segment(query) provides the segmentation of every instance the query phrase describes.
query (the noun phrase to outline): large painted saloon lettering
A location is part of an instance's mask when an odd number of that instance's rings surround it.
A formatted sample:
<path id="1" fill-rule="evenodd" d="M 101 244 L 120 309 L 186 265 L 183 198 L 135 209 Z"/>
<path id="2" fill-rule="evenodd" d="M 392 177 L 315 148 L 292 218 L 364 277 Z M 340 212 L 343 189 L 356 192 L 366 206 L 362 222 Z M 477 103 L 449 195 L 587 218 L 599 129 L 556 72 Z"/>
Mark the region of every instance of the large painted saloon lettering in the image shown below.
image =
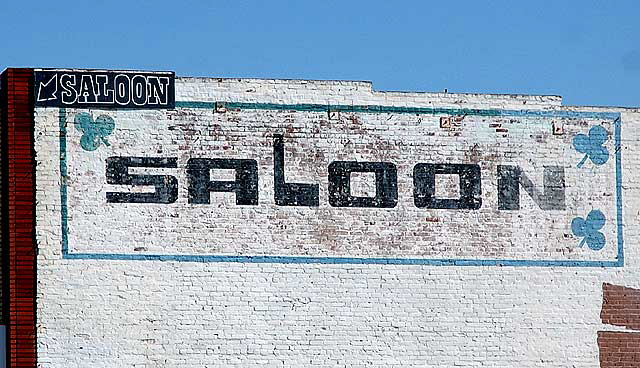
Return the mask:
<path id="1" fill-rule="evenodd" d="M 328 166 L 328 182 L 329 204 L 333 207 L 394 208 L 398 201 L 397 170 L 395 163 L 384 162 L 332 161 Z M 413 168 L 414 203 L 417 208 L 459 210 L 477 210 L 482 207 L 481 169 L 478 164 L 418 163 Z M 210 192 L 235 192 L 236 205 L 258 205 L 258 162 L 252 159 L 191 158 L 187 161 L 188 202 L 192 204 L 211 204 Z M 142 175 L 131 175 L 128 171 L 129 167 L 177 168 L 177 158 L 129 157 L 110 157 L 106 164 L 107 183 L 118 185 L 155 186 L 154 193 L 107 192 L 107 203 L 151 203 L 168 204 L 176 201 L 178 184 L 176 176 Z M 520 210 L 520 186 L 542 210 L 563 210 L 565 206 L 565 189 L 564 168 L 556 166 L 545 167 L 542 193 L 517 165 L 497 165 L 498 195 L 498 210 Z M 275 133 L 273 141 L 274 181 L 274 203 L 279 206 L 319 207 L 319 184 L 286 183 L 284 176 L 284 140 L 282 135 Z M 360 197 L 351 195 L 351 173 L 375 173 L 375 195 L 371 197 Z M 437 198 L 435 192 L 436 180 L 442 174 L 459 176 L 460 198 Z M 210 172 L 217 169 L 235 170 L 235 181 L 211 181 Z"/>

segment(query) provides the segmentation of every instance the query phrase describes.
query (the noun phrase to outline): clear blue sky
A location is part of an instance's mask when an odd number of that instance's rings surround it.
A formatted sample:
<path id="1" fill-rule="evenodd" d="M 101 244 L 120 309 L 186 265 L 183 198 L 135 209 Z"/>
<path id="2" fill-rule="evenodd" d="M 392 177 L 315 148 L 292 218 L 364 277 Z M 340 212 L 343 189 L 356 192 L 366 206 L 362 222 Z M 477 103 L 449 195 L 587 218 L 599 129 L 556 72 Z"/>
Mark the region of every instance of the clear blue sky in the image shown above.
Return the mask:
<path id="1" fill-rule="evenodd" d="M 308 1 L 135 1 L 26 1 L 1 0 L 0 5 L 0 67 L 23 66 L 173 70 L 180 76 L 245 77 L 371 80 L 377 90 L 435 91 L 497 93 L 552 94 L 563 95 L 565 104 L 640 106 L 640 0 L 494 1 L 328 1 L 324 0 Z"/>

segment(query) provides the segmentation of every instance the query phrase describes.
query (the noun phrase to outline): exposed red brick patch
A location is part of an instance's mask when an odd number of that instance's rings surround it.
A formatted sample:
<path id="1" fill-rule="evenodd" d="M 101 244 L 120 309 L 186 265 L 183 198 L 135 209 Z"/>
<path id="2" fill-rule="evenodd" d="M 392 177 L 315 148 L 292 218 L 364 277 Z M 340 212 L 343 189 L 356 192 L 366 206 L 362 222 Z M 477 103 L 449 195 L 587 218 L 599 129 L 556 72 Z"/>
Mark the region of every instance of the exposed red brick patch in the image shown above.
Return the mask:
<path id="1" fill-rule="evenodd" d="M 603 286 L 603 303 L 601 313 L 601 318 L 603 323 L 617 326 L 621 326 L 635 330 L 640 330 L 640 290 L 631 288 L 604 283 Z M 638 366 L 640 367 L 640 362 Z"/>
<path id="2" fill-rule="evenodd" d="M 1 148 L 2 172 L 2 242 L 3 322 L 7 327 L 7 368 L 36 368 L 36 253 L 34 225 L 35 203 L 35 157 L 33 145 L 33 104 L 32 91 L 33 69 L 7 69 L 1 76 L 0 100 L 2 113 L 0 117 L 2 138 Z"/>
<path id="3" fill-rule="evenodd" d="M 600 353 L 600 364 L 601 368 L 640 368 L 640 333 L 598 331 L 598 342 Z"/>

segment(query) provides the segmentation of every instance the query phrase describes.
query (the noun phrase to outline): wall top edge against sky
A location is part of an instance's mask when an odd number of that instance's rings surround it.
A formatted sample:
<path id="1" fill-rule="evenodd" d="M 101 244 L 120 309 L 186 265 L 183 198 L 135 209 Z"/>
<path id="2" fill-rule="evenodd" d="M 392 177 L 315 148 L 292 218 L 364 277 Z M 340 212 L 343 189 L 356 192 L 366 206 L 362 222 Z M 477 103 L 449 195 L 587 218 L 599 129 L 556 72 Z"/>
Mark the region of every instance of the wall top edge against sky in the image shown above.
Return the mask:
<path id="1" fill-rule="evenodd" d="M 190 81 L 207 82 L 215 81 L 262 82 L 267 82 L 289 84 L 340 85 L 348 85 L 360 87 L 367 89 L 374 93 L 395 94 L 401 95 L 410 94 L 450 95 L 483 96 L 495 96 L 504 97 L 508 96 L 517 97 L 543 97 L 549 99 L 553 99 L 562 100 L 562 96 L 551 94 L 535 94 L 513 93 L 485 93 L 463 92 L 435 91 L 411 90 L 394 90 L 374 89 L 374 81 L 366 80 L 332 79 L 308 79 L 286 78 L 267 78 L 223 77 L 182 76 L 176 76 L 176 80 L 188 82 Z"/>
<path id="2" fill-rule="evenodd" d="M 176 84 L 193 82 L 198 83 L 227 82 L 231 83 L 236 82 L 286 84 L 302 86 L 309 85 L 330 87 L 337 86 L 349 86 L 377 97 L 387 96 L 400 98 L 423 97 L 447 97 L 453 99 L 457 97 L 481 97 L 493 100 L 506 100 L 535 101 L 551 107 L 576 108 L 597 111 L 604 109 L 625 110 L 631 112 L 640 112 L 640 106 L 600 105 L 596 104 L 582 105 L 572 104 L 564 105 L 563 96 L 554 94 L 505 93 L 488 93 L 466 92 L 412 90 L 393 90 L 375 89 L 375 81 L 365 80 L 333 79 L 312 79 L 278 78 L 224 77 L 182 76 L 176 75 Z M 522 107 L 526 110 L 526 104 Z"/>

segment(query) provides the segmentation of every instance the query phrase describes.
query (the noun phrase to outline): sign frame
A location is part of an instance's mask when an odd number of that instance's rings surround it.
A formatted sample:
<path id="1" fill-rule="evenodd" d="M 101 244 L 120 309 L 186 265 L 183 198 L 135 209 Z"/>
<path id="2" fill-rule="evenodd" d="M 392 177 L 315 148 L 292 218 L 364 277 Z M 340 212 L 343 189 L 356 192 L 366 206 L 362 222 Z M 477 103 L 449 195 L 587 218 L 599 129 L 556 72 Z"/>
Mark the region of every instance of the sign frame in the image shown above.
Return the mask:
<path id="1" fill-rule="evenodd" d="M 416 107 L 328 105 L 310 104 L 284 104 L 224 102 L 227 109 L 250 110 L 338 111 L 343 112 L 378 113 L 466 115 L 512 117 L 562 118 L 585 119 L 589 118 L 612 120 L 614 128 L 616 204 L 617 253 L 615 260 L 579 260 L 503 259 L 404 258 L 334 257 L 308 256 L 281 256 L 265 255 L 253 256 L 231 255 L 145 254 L 106 253 L 82 253 L 69 251 L 68 236 L 67 178 L 66 147 L 66 110 L 61 107 L 59 111 L 60 137 L 61 209 L 62 239 L 62 258 L 70 259 L 149 261 L 147 260 L 186 262 L 286 263 L 305 264 L 315 263 L 324 264 L 382 264 L 405 265 L 454 266 L 513 266 L 536 267 L 624 267 L 624 257 L 622 210 L 621 123 L 621 113 L 547 110 L 541 111 L 527 110 L 421 108 Z M 176 107 L 204 109 L 214 109 L 223 102 L 202 102 L 178 101 Z"/>

